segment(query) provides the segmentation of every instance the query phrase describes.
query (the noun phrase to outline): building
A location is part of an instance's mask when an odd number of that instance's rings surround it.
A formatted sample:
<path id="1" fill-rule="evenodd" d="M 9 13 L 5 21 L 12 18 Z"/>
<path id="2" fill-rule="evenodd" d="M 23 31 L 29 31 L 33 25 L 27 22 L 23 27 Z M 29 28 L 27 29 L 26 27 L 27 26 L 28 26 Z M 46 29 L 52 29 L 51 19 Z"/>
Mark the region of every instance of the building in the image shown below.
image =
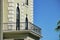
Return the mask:
<path id="1" fill-rule="evenodd" d="M 41 28 L 40 28 L 33 24 L 33 0 L 0 0 L 0 40 L 39 40 L 41 37 Z"/>

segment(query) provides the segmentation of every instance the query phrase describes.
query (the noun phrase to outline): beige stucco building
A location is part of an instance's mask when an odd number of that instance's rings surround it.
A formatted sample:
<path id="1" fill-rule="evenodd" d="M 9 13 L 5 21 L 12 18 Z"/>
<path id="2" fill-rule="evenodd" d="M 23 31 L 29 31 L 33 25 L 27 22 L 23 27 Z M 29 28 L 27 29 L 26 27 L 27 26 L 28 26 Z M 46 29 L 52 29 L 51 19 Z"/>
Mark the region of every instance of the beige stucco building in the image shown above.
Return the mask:
<path id="1" fill-rule="evenodd" d="M 40 28 L 33 24 L 33 0 L 0 0 L 0 40 L 39 40 L 41 37 L 41 28 Z"/>

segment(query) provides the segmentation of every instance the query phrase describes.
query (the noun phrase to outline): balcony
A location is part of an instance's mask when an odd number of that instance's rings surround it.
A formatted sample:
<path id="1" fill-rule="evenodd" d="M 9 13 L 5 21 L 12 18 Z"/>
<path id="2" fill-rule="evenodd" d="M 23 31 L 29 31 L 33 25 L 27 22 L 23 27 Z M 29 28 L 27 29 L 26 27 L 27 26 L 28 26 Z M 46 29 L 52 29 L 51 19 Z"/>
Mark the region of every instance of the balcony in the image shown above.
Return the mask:
<path id="1" fill-rule="evenodd" d="M 29 22 L 28 23 L 28 27 L 26 29 L 26 23 L 24 22 L 20 22 L 20 30 L 16 30 L 16 23 L 3 23 L 3 32 L 6 33 L 20 33 L 18 32 L 22 33 L 20 32 L 27 32 L 25 33 L 29 32 L 33 32 L 32 33 L 40 36 L 41 34 L 41 29 L 35 25 Z"/>

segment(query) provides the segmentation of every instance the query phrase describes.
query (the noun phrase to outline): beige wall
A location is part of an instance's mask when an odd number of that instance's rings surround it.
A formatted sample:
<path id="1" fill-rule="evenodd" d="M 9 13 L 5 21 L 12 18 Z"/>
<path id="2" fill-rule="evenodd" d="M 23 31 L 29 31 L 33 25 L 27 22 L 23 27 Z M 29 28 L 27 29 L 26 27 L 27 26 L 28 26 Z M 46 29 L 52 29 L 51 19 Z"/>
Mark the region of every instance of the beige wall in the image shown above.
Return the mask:
<path id="1" fill-rule="evenodd" d="M 16 11 L 17 3 L 19 3 L 20 13 L 20 22 L 25 22 L 26 14 L 28 15 L 28 21 L 32 23 L 33 23 L 33 0 L 28 0 L 28 7 L 25 3 L 23 6 L 23 2 L 24 4 L 26 0 L 11 0 L 13 1 L 9 0 L 11 1 L 7 0 L 3 0 L 3 23 L 8 23 L 13 22 L 15 23 L 16 21 Z M 3 29 L 7 29 L 8 25 L 7 24 L 3 24 Z M 16 27 L 16 25 L 14 23 L 13 28 L 14 30 Z M 12 4 L 12 6 L 8 6 L 11 4 Z M 9 18 L 12 17 L 12 19 Z M 9 25 L 11 25 L 10 23 Z M 12 20 L 13 21 L 11 21 L 11 20 Z M 10 21 L 10 22 L 9 22 L 9 21 Z"/>
<path id="2" fill-rule="evenodd" d="M 23 7 L 23 4 L 25 0 L 13 0 L 14 2 L 13 1 L 14 7 L 13 5 L 14 11 L 13 19 L 14 21 L 12 22 L 16 22 L 16 11 L 17 3 L 19 3 L 20 7 L 20 22 L 25 22 L 26 13 L 27 15 L 28 13 L 28 18 L 29 22 L 32 22 L 33 24 L 33 0 L 27 0 L 29 1 L 29 5 L 28 6 L 24 5 Z M 9 4 L 8 0 L 4 0 L 3 3 L 4 1 L 3 12 L 4 10 L 3 17 L 3 23 L 7 23 L 8 21 L 9 10 L 8 9 Z"/>
<path id="3" fill-rule="evenodd" d="M 8 4 L 7 0 L 3 0 L 3 4 L 4 2 L 3 7 L 3 23 L 7 23 L 8 22 L 7 18 L 8 20 L 7 16 L 8 18 L 7 14 L 8 16 Z"/>
<path id="4" fill-rule="evenodd" d="M 3 8 L 3 0 L 0 0 L 0 40 L 3 40 L 3 36 L 2 25 L 2 20 Z"/>

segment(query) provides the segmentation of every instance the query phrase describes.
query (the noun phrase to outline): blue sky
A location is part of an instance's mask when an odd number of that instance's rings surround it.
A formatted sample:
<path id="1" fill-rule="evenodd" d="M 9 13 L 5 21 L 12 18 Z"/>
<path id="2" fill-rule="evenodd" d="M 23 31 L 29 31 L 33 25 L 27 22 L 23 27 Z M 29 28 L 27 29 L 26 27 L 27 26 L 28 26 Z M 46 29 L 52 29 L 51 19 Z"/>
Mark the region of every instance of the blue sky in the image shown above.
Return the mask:
<path id="1" fill-rule="evenodd" d="M 42 40 L 58 40 L 58 34 L 55 30 L 55 29 L 57 25 L 57 21 L 60 20 L 60 0 L 34 0 L 34 24 L 40 27 L 41 29 L 42 27 L 42 32 L 41 30 L 43 38 L 40 39 Z"/>

